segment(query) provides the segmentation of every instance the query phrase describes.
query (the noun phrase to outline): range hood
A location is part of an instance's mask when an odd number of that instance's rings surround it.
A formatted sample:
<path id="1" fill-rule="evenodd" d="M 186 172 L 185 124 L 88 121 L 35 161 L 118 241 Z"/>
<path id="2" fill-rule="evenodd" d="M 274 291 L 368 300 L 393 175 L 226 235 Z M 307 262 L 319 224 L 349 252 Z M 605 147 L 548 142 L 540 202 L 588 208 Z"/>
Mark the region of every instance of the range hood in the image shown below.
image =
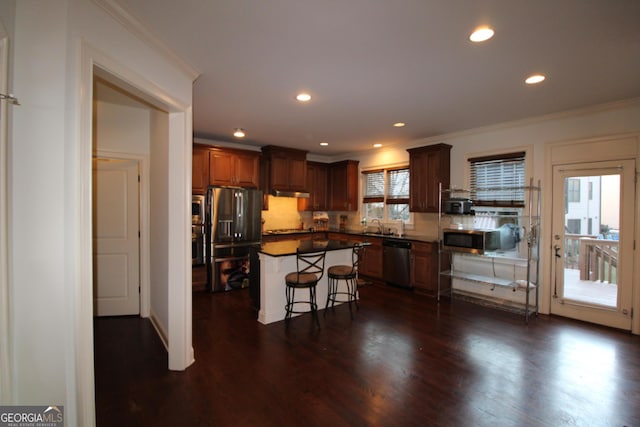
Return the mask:
<path id="1" fill-rule="evenodd" d="M 278 190 L 272 189 L 270 192 L 271 195 L 278 197 L 287 197 L 304 198 L 308 198 L 310 197 L 310 193 L 306 192 L 290 191 L 284 190 Z"/>

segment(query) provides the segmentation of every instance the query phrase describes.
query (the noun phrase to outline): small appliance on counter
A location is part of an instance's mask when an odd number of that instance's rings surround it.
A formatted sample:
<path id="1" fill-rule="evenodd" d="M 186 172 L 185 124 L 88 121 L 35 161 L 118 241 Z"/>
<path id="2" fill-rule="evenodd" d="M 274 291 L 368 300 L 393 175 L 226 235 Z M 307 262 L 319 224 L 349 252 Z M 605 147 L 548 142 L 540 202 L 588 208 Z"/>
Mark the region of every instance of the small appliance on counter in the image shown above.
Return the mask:
<path id="1" fill-rule="evenodd" d="M 315 231 L 329 231 L 329 217 L 327 212 L 313 212 L 313 227 Z"/>
<path id="2" fill-rule="evenodd" d="M 456 215 L 468 215 L 473 213 L 472 211 L 473 201 L 467 198 L 452 198 L 443 201 L 443 211 L 445 214 Z"/>

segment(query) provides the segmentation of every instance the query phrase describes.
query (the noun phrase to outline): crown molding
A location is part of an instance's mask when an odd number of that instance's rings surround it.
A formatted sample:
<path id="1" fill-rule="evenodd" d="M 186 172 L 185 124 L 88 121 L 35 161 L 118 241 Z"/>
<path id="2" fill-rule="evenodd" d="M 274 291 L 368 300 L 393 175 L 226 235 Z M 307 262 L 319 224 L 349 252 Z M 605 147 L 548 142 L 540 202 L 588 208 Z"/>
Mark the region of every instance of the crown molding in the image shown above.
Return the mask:
<path id="1" fill-rule="evenodd" d="M 505 122 L 484 126 L 453 132 L 444 134 L 436 135 L 412 141 L 406 148 L 411 148 L 420 147 L 426 144 L 430 144 L 438 142 L 444 142 L 447 140 L 482 133 L 492 132 L 517 127 L 522 127 L 540 123 L 592 114 L 600 112 L 617 110 L 635 105 L 640 103 L 640 98 L 630 98 L 599 104 L 537 116 L 529 117 L 522 119 Z"/>
<path id="2" fill-rule="evenodd" d="M 174 64 L 193 81 L 202 73 L 187 62 L 170 48 L 160 39 L 146 27 L 131 13 L 121 5 L 114 0 L 90 0 L 95 4 L 106 12 L 112 17 L 129 32 L 138 38 L 160 54 Z"/>

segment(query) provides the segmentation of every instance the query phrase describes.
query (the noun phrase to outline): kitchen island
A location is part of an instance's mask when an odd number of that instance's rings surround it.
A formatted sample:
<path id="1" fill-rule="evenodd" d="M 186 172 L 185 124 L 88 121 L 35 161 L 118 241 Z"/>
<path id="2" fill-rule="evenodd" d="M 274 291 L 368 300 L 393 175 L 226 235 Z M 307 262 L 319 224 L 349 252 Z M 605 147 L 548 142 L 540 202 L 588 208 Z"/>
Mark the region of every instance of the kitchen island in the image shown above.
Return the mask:
<path id="1" fill-rule="evenodd" d="M 344 241 L 328 240 L 287 240 L 276 242 L 264 243 L 259 251 L 260 269 L 260 306 L 258 317 L 260 323 L 267 324 L 283 320 L 286 314 L 285 277 L 288 273 L 296 271 L 296 252 L 299 250 L 306 253 L 311 253 L 326 250 L 325 265 L 325 273 L 319 282 L 316 289 L 316 299 L 319 310 L 324 308 L 327 296 L 328 284 L 326 270 L 332 265 L 352 265 L 352 250 L 355 245 L 362 245 L 361 243 Z"/>

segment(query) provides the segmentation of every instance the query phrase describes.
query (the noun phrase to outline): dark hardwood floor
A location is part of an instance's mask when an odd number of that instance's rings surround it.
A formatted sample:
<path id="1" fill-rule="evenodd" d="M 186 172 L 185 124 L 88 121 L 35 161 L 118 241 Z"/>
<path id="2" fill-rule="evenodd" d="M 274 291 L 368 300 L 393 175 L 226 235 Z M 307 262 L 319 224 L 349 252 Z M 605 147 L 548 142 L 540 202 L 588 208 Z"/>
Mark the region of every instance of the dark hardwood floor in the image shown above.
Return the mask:
<path id="1" fill-rule="evenodd" d="M 282 321 L 268 326 L 259 324 L 250 308 L 247 290 L 219 294 L 195 293 L 193 300 L 193 341 L 196 363 L 183 372 L 167 371 L 167 355 L 148 320 L 132 317 L 95 319 L 96 418 L 100 426 L 379 426 L 640 426 L 640 337 L 624 332 L 556 317 L 539 316 L 526 325 L 521 316 L 456 300 L 438 303 L 404 290 L 380 286 L 368 286 L 360 289 L 360 308 L 351 319 L 346 305 L 320 316 L 320 330 L 308 314 L 291 320 L 287 329 Z"/>

